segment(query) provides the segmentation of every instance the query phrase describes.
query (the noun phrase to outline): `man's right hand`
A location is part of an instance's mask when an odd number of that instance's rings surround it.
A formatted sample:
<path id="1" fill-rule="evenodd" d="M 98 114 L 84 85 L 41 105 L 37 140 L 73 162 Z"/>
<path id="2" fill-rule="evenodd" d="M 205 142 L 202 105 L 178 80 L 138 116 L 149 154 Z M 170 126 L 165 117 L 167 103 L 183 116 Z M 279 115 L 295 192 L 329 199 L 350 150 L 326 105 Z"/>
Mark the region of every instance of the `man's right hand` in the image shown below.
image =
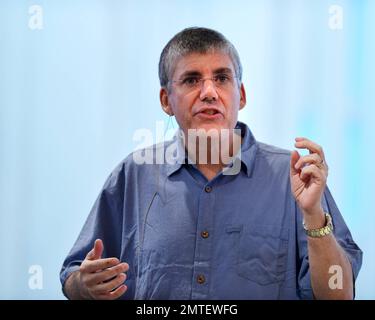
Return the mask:
<path id="1" fill-rule="evenodd" d="M 126 292 L 127 287 L 124 283 L 126 276 L 125 272 L 129 270 L 129 265 L 126 263 L 120 263 L 119 259 L 115 258 L 108 258 L 102 259 L 101 256 L 103 252 L 103 240 L 97 239 L 92 250 L 87 255 L 85 259 L 82 263 L 78 272 L 77 272 L 67 279 L 66 284 L 66 291 L 69 297 L 73 298 L 88 299 L 113 300 L 118 298 Z M 76 290 L 73 289 L 74 286 Z"/>

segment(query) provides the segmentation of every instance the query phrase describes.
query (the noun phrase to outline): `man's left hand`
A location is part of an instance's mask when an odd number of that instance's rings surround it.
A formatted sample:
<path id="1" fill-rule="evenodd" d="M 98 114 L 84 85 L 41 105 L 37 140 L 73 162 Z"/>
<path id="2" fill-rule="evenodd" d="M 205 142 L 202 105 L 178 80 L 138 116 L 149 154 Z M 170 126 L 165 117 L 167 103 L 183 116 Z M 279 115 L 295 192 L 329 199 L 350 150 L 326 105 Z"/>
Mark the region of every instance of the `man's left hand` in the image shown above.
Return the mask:
<path id="1" fill-rule="evenodd" d="M 309 149 L 309 155 L 301 156 L 297 151 L 293 151 L 291 155 L 290 166 L 290 176 L 292 192 L 299 206 L 303 213 L 308 215 L 317 212 L 321 212 L 321 198 L 325 188 L 328 174 L 328 167 L 325 161 L 325 157 L 322 147 L 312 141 L 305 138 L 296 138 L 295 147 L 299 149 Z"/>

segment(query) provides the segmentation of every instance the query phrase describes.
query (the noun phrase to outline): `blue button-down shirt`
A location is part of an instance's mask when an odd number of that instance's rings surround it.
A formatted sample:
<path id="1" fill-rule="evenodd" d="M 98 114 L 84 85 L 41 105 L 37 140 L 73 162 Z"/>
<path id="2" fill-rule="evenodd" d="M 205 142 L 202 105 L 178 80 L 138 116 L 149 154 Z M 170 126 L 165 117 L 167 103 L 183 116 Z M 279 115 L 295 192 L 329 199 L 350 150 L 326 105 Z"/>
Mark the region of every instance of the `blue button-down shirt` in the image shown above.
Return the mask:
<path id="1" fill-rule="evenodd" d="M 63 285 L 69 274 L 77 269 L 97 238 L 101 238 L 104 243 L 104 257 L 116 257 L 130 265 L 126 282 L 128 289 L 122 298 L 127 299 L 309 299 L 313 297 L 310 278 L 307 244 L 307 239 L 302 226 L 302 215 L 291 192 L 289 173 L 290 152 L 256 141 L 248 127 L 239 121 L 236 127 L 241 129 L 243 140 L 241 151 L 241 167 L 239 173 L 234 175 L 219 174 L 209 182 L 193 165 L 177 156 L 174 162 L 162 164 L 136 164 L 132 154 L 117 166 L 105 183 L 77 240 L 63 265 L 60 276 Z M 324 210 L 330 213 L 333 219 L 335 237 L 347 254 L 352 266 L 354 279 L 357 277 L 362 261 L 362 253 L 354 241 L 327 187 L 322 202 Z M 167 149 L 168 144 L 148 148 L 156 153 L 157 148 Z M 184 154 L 179 143 L 179 155 Z"/>

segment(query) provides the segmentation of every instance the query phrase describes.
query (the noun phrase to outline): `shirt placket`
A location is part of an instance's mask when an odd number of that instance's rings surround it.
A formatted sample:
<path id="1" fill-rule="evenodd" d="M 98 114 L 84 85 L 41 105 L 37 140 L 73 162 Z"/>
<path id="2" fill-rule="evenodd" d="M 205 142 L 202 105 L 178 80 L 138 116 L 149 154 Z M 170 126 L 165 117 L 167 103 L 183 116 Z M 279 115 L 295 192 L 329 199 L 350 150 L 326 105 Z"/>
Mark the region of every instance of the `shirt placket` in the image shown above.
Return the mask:
<path id="1" fill-rule="evenodd" d="M 195 250 L 192 285 L 192 299 L 205 299 L 209 296 L 211 264 L 212 258 L 212 250 L 213 232 L 212 228 L 213 224 L 213 207 L 215 194 L 214 189 L 211 183 L 204 184 L 204 186 L 200 194 L 198 213 Z"/>

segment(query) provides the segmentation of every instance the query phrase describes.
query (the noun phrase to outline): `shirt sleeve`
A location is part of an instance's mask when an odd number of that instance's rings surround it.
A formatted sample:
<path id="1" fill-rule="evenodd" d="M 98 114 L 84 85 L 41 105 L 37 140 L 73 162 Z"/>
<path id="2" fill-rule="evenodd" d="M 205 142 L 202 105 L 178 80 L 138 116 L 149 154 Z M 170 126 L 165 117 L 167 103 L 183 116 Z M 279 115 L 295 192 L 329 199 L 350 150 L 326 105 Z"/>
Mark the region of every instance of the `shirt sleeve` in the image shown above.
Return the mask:
<path id="1" fill-rule="evenodd" d="M 91 210 L 89 215 L 73 247 L 64 261 L 60 274 L 60 280 L 62 285 L 62 289 L 65 296 L 64 287 L 65 282 L 71 273 L 79 269 L 80 265 L 88 253 L 93 247 L 95 240 L 99 238 L 103 240 L 104 248 L 102 257 L 120 257 L 121 251 L 122 217 L 123 213 L 124 191 L 124 164 L 120 164 L 110 175 L 107 179 Z"/>
<path id="2" fill-rule="evenodd" d="M 344 250 L 351 264 L 353 273 L 353 285 L 355 289 L 355 282 L 362 264 L 362 252 L 361 250 L 354 241 L 348 228 L 334 200 L 328 187 L 324 190 L 324 195 L 322 201 L 322 206 L 325 212 L 327 212 L 331 215 L 334 228 L 334 234 L 337 241 Z M 297 241 L 299 257 L 297 267 L 299 267 L 298 278 L 298 293 L 301 299 L 313 299 L 313 293 L 311 285 L 307 244 L 307 237 L 303 228 L 302 221 L 302 214 L 297 206 L 296 212 L 297 230 Z"/>

